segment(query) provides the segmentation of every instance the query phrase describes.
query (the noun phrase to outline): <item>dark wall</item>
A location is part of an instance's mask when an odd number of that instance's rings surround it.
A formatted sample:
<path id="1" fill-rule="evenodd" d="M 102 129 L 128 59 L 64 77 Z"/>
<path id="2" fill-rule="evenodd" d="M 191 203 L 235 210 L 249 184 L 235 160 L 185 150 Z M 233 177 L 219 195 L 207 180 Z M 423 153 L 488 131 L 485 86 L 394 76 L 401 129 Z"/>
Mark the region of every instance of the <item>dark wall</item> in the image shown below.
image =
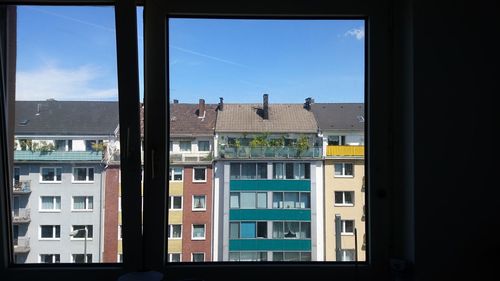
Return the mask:
<path id="1" fill-rule="evenodd" d="M 453 280 L 474 277 L 466 280 L 485 280 L 486 273 L 494 273 L 494 263 L 498 264 L 500 252 L 498 232 L 500 197 L 498 181 L 498 143 L 494 136 L 499 127 L 498 107 L 493 98 L 500 95 L 498 63 L 500 25 L 499 20 L 499 10 L 495 1 L 446 1 L 424 0 L 414 2 L 413 25 L 415 131 L 415 207 L 416 221 L 415 243 L 416 255 L 416 275 L 418 280 Z"/>

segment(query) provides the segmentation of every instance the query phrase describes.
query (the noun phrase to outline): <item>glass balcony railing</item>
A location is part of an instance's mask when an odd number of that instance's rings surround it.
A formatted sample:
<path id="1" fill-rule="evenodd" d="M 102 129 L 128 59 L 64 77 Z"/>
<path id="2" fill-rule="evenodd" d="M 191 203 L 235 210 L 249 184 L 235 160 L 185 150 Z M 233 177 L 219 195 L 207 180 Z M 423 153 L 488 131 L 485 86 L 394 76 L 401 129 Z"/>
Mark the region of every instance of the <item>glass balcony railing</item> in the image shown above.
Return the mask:
<path id="1" fill-rule="evenodd" d="M 31 221 L 30 214 L 30 209 L 28 208 L 16 208 L 18 209 L 13 209 L 12 212 L 13 222 L 16 223 L 27 223 Z"/>
<path id="2" fill-rule="evenodd" d="M 340 145 L 328 145 L 327 147 L 326 156 L 352 156 L 363 157 L 364 155 L 364 146 L 360 146 Z"/>
<path id="3" fill-rule="evenodd" d="M 31 193 L 31 181 L 29 180 L 22 180 L 14 182 L 13 189 L 13 194 L 24 194 Z"/>
<path id="4" fill-rule="evenodd" d="M 17 161 L 101 161 L 103 158 L 103 151 L 26 151 L 18 150 L 14 152 L 14 160 Z"/>
<path id="5" fill-rule="evenodd" d="M 14 253 L 26 253 L 30 251 L 30 241 L 29 237 L 18 237 L 13 240 L 14 249 Z"/>
<path id="6" fill-rule="evenodd" d="M 322 147 L 313 147 L 305 149 L 301 149 L 294 146 L 272 147 L 257 147 L 245 146 L 235 147 L 219 145 L 219 153 L 218 157 L 221 158 L 231 159 L 234 158 L 322 158 Z"/>
<path id="7" fill-rule="evenodd" d="M 169 161 L 172 163 L 183 163 L 188 162 L 192 163 L 205 162 L 211 162 L 213 159 L 212 152 L 208 151 L 206 152 L 184 152 L 176 153 L 170 152 L 169 155 Z"/>

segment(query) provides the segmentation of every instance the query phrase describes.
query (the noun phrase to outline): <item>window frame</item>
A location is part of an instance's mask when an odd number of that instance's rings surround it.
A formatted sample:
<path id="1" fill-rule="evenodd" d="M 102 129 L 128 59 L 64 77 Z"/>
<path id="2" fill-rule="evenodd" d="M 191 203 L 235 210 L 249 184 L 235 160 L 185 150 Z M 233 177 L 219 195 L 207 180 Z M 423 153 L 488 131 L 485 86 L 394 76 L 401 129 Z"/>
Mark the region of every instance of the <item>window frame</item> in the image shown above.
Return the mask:
<path id="1" fill-rule="evenodd" d="M 354 178 L 355 176 L 355 164 L 352 162 L 337 162 L 333 164 L 334 172 L 333 174 L 335 178 Z M 351 165 L 352 167 L 352 173 L 351 175 L 347 175 L 346 172 L 346 165 Z M 342 167 L 342 174 L 338 175 L 336 173 L 336 167 L 337 165 L 341 165 Z"/>
<path id="2" fill-rule="evenodd" d="M 193 194 L 192 197 L 192 210 L 190 211 L 197 212 L 206 211 L 207 209 L 207 195 L 205 194 L 200 195 L 196 194 Z M 203 197 L 204 199 L 204 207 L 202 208 L 195 208 L 195 197 Z"/>
<path id="3" fill-rule="evenodd" d="M 39 232 L 38 236 L 38 240 L 43 241 L 57 241 L 61 240 L 61 225 L 39 225 L 39 229 L 38 227 Z M 52 237 L 42 237 L 42 226 L 51 226 L 52 228 Z M 57 237 L 57 231 L 57 227 L 59 227 L 59 237 Z"/>
<path id="4" fill-rule="evenodd" d="M 204 166 L 200 166 L 196 167 L 192 167 L 192 182 L 195 183 L 206 183 L 208 181 L 207 176 L 207 174 L 208 168 Z M 200 170 L 198 169 L 203 169 L 204 171 L 204 180 L 195 180 L 195 170 Z"/>
<path id="5" fill-rule="evenodd" d="M 386 130 L 400 127 L 403 136 L 412 135 L 412 130 L 413 118 L 395 122 L 396 118 L 391 118 L 390 101 L 394 101 L 392 85 L 392 73 L 388 66 L 392 65 L 389 28 L 391 3 L 387 1 L 374 3 L 364 0 L 322 3 L 307 3 L 311 6 L 291 5 L 246 6 L 242 7 L 234 3 L 230 4 L 194 5 L 175 0 L 165 3 L 158 1 L 144 8 L 145 50 L 145 63 L 148 75 L 145 79 L 146 89 L 145 93 L 146 115 L 145 126 L 148 137 L 145 142 L 145 174 L 144 241 L 141 237 L 140 175 L 140 158 L 139 154 L 140 144 L 138 110 L 137 42 L 136 38 L 135 5 L 132 1 L 94 0 L 33 0 L 32 3 L 70 4 L 75 5 L 90 4 L 115 5 L 117 26 L 118 82 L 120 101 L 120 126 L 123 130 L 119 140 L 128 148 L 122 152 L 123 181 L 122 188 L 125 210 L 123 215 L 126 222 L 124 248 L 126 257 L 124 266 L 91 265 L 99 272 L 81 266 L 68 268 L 58 267 L 45 268 L 41 271 L 36 269 L 28 271 L 12 263 L 12 250 L 2 245 L 8 245 L 9 227 L 1 226 L 2 239 L 7 239 L 7 243 L 0 243 L 0 250 L 9 255 L 0 255 L 1 270 L 7 273 L 7 277 L 14 276 L 19 280 L 30 280 L 42 276 L 63 280 L 70 274 L 76 279 L 87 280 L 98 273 L 101 278 L 115 279 L 126 270 L 153 269 L 163 271 L 168 268 L 170 278 L 181 278 L 192 271 L 193 266 L 165 264 L 166 251 L 165 226 L 153 223 L 158 220 L 167 222 L 165 214 L 157 210 L 165 210 L 166 194 L 160 193 L 168 183 L 160 168 L 167 167 L 165 148 L 166 127 L 155 124 L 159 118 L 164 122 L 167 114 L 166 75 L 165 65 L 169 65 L 164 46 L 168 32 L 164 30 L 166 16 L 262 18 L 343 18 L 347 16 L 365 19 L 367 36 L 366 45 L 366 104 L 370 104 L 370 110 L 366 110 L 369 122 L 365 131 L 368 142 L 366 160 L 366 185 L 377 191 L 377 196 L 367 197 L 367 205 L 371 218 L 367 225 L 367 231 L 372 235 L 366 239 L 378 243 L 368 243 L 370 262 L 356 267 L 362 279 L 366 276 L 372 278 L 386 276 L 388 258 L 385 248 L 389 240 L 389 231 L 380 226 L 390 224 L 386 193 L 391 174 L 386 164 L 392 164 L 394 152 L 384 145 L 394 138 Z M 290 276 L 300 273 L 305 268 L 312 268 L 319 274 L 325 273 L 336 278 L 352 277 L 353 267 L 328 263 L 289 264 L 285 266 L 232 264 L 230 268 L 243 274 L 255 274 L 255 268 L 267 268 L 270 274 L 277 273 Z M 198 275 L 205 280 L 218 280 L 218 273 L 209 273 L 210 268 L 228 268 L 224 262 L 219 264 L 196 265 Z M 7 137 L 4 116 L 0 116 L 1 144 L 0 159 L 7 159 Z M 2 163 L 1 179 L 6 183 L 11 180 L 8 169 L 4 169 L 8 164 Z M 2 221 L 11 224 L 7 211 L 1 210 Z M 8 201 L 8 191 L 0 193 L 2 203 Z M 370 158 L 371 149 L 384 157 Z M 410 166 L 412 158 L 401 161 L 406 167 Z M 381 167 L 376 175 L 369 166 Z M 8 2 L 22 4 L 28 1 L 11 0 Z M 413 93 L 405 92 L 407 99 L 411 99 Z M 372 92 L 377 94 L 377 99 L 370 99 Z M 159 128 L 155 133 L 147 128 Z M 4 100 L 0 98 L 0 106 L 4 106 Z M 134 242 L 127 245 L 126 240 Z M 284 273 L 283 268 L 290 269 Z"/>
<path id="6" fill-rule="evenodd" d="M 94 210 L 94 199 L 93 201 L 94 196 L 92 195 L 72 195 L 71 198 L 71 212 L 93 212 Z M 84 209 L 75 209 L 74 206 L 75 200 L 74 202 L 75 197 L 81 197 L 85 198 L 85 204 L 86 208 Z M 91 199 L 92 197 L 92 208 L 89 208 L 90 197 Z M 121 211 L 121 200 L 119 200 L 119 211 Z"/>
<path id="7" fill-rule="evenodd" d="M 74 225 L 72 224 L 70 228 L 70 232 L 76 231 L 75 230 L 74 226 L 84 226 L 86 230 L 85 235 L 88 237 L 81 237 L 70 236 L 70 240 L 73 241 L 81 241 L 85 240 L 89 241 L 93 240 L 95 227 L 94 226 L 93 224 L 78 225 Z M 91 226 L 92 232 L 91 231 L 92 237 L 89 237 L 89 230 L 88 226 Z"/>
<path id="8" fill-rule="evenodd" d="M 52 184 L 56 183 L 58 184 L 62 183 L 62 178 L 63 174 L 62 171 L 62 167 L 50 166 L 41 166 L 39 172 L 39 183 L 44 184 Z M 54 173 L 54 179 L 53 181 L 49 181 L 43 180 L 43 175 L 42 173 L 43 169 L 53 169 Z M 58 181 L 57 178 L 57 170 L 60 169 L 61 171 L 61 180 Z"/>
<path id="9" fill-rule="evenodd" d="M 334 191 L 334 206 L 343 207 L 351 207 L 355 206 L 355 191 Z M 337 193 L 341 193 L 342 195 L 342 203 L 337 203 L 336 200 L 337 199 L 336 196 Z M 352 203 L 346 203 L 346 193 L 350 193 L 351 195 Z"/>
<path id="10" fill-rule="evenodd" d="M 191 224 L 191 240 L 195 241 L 206 240 L 206 228 L 207 230 L 206 224 Z M 203 226 L 203 237 L 195 237 L 194 235 L 194 231 L 195 225 L 198 226 Z"/>
<path id="11" fill-rule="evenodd" d="M 72 183 L 78 183 L 76 184 L 83 183 L 94 183 L 95 179 L 95 169 L 94 167 L 90 167 L 84 166 L 86 167 L 81 166 L 83 167 L 72 167 Z M 85 180 L 75 180 L 75 170 L 78 169 L 85 169 Z M 92 168 L 93 180 L 89 180 L 89 172 Z"/>
<path id="12" fill-rule="evenodd" d="M 182 211 L 184 206 L 183 201 L 183 197 L 185 196 L 179 195 L 170 195 L 169 194 L 168 199 L 170 202 L 170 208 L 168 208 L 168 211 Z M 176 197 L 180 197 L 181 203 L 181 204 L 180 208 L 174 208 L 174 200 Z M 167 205 L 168 207 L 168 204 Z"/>
<path id="13" fill-rule="evenodd" d="M 60 213 L 62 209 L 62 207 L 61 196 L 51 195 L 40 195 L 39 198 L 39 206 L 38 211 L 42 213 Z M 43 209 L 42 206 L 43 206 L 42 197 L 52 197 L 53 201 L 54 207 L 53 209 Z M 56 209 L 57 203 L 57 198 L 59 198 L 59 202 L 60 208 L 58 209 Z"/>

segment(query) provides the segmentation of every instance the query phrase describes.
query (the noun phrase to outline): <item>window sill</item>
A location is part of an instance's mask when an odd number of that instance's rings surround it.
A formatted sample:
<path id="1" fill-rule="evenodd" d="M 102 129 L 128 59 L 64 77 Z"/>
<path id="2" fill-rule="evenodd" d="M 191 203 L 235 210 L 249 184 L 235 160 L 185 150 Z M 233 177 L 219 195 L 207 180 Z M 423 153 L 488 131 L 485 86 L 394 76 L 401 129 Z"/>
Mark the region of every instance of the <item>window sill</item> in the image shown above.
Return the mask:
<path id="1" fill-rule="evenodd" d="M 334 206 L 341 207 L 352 207 L 355 205 L 353 204 L 334 204 Z"/>
<path id="2" fill-rule="evenodd" d="M 71 212 L 81 212 L 85 213 L 86 211 L 86 213 L 93 212 L 93 209 L 71 209 Z"/>
<path id="3" fill-rule="evenodd" d="M 333 177 L 338 178 L 354 178 L 354 176 L 348 175 L 336 175 Z"/>
<path id="4" fill-rule="evenodd" d="M 77 184 L 91 184 L 95 182 L 93 181 L 72 181 L 72 183 Z"/>
<path id="5" fill-rule="evenodd" d="M 206 207 L 205 209 L 192 209 L 193 212 L 202 212 L 206 211 Z"/>
<path id="6" fill-rule="evenodd" d="M 59 241 L 62 239 L 58 238 L 40 238 L 37 240 L 42 241 Z"/>
<path id="7" fill-rule="evenodd" d="M 41 213 L 61 213 L 61 212 L 60 208 L 59 210 L 50 210 L 40 209 L 42 210 L 37 210 Z"/>
<path id="8" fill-rule="evenodd" d="M 193 238 L 192 236 L 191 240 L 196 241 L 202 241 L 207 239 L 205 237 L 201 238 Z"/>

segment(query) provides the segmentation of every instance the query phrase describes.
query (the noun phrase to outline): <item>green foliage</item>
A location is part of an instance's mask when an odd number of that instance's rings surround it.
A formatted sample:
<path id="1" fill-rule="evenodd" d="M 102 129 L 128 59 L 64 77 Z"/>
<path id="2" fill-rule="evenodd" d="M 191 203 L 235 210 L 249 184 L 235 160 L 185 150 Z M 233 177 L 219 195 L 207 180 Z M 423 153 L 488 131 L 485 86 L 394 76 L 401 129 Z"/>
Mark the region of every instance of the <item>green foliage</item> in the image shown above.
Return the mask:
<path id="1" fill-rule="evenodd" d="M 254 137 L 250 142 L 250 146 L 253 148 L 260 147 L 265 147 L 269 146 L 269 142 L 268 137 L 269 137 L 269 133 L 264 133 Z"/>
<path id="2" fill-rule="evenodd" d="M 310 147 L 310 145 L 309 140 L 307 136 L 302 136 L 295 142 L 295 146 L 298 150 L 299 154 L 309 149 Z"/>
<path id="3" fill-rule="evenodd" d="M 100 143 L 92 142 L 92 149 L 97 152 L 101 152 L 105 150 L 106 149 L 106 145 L 101 142 Z"/>

